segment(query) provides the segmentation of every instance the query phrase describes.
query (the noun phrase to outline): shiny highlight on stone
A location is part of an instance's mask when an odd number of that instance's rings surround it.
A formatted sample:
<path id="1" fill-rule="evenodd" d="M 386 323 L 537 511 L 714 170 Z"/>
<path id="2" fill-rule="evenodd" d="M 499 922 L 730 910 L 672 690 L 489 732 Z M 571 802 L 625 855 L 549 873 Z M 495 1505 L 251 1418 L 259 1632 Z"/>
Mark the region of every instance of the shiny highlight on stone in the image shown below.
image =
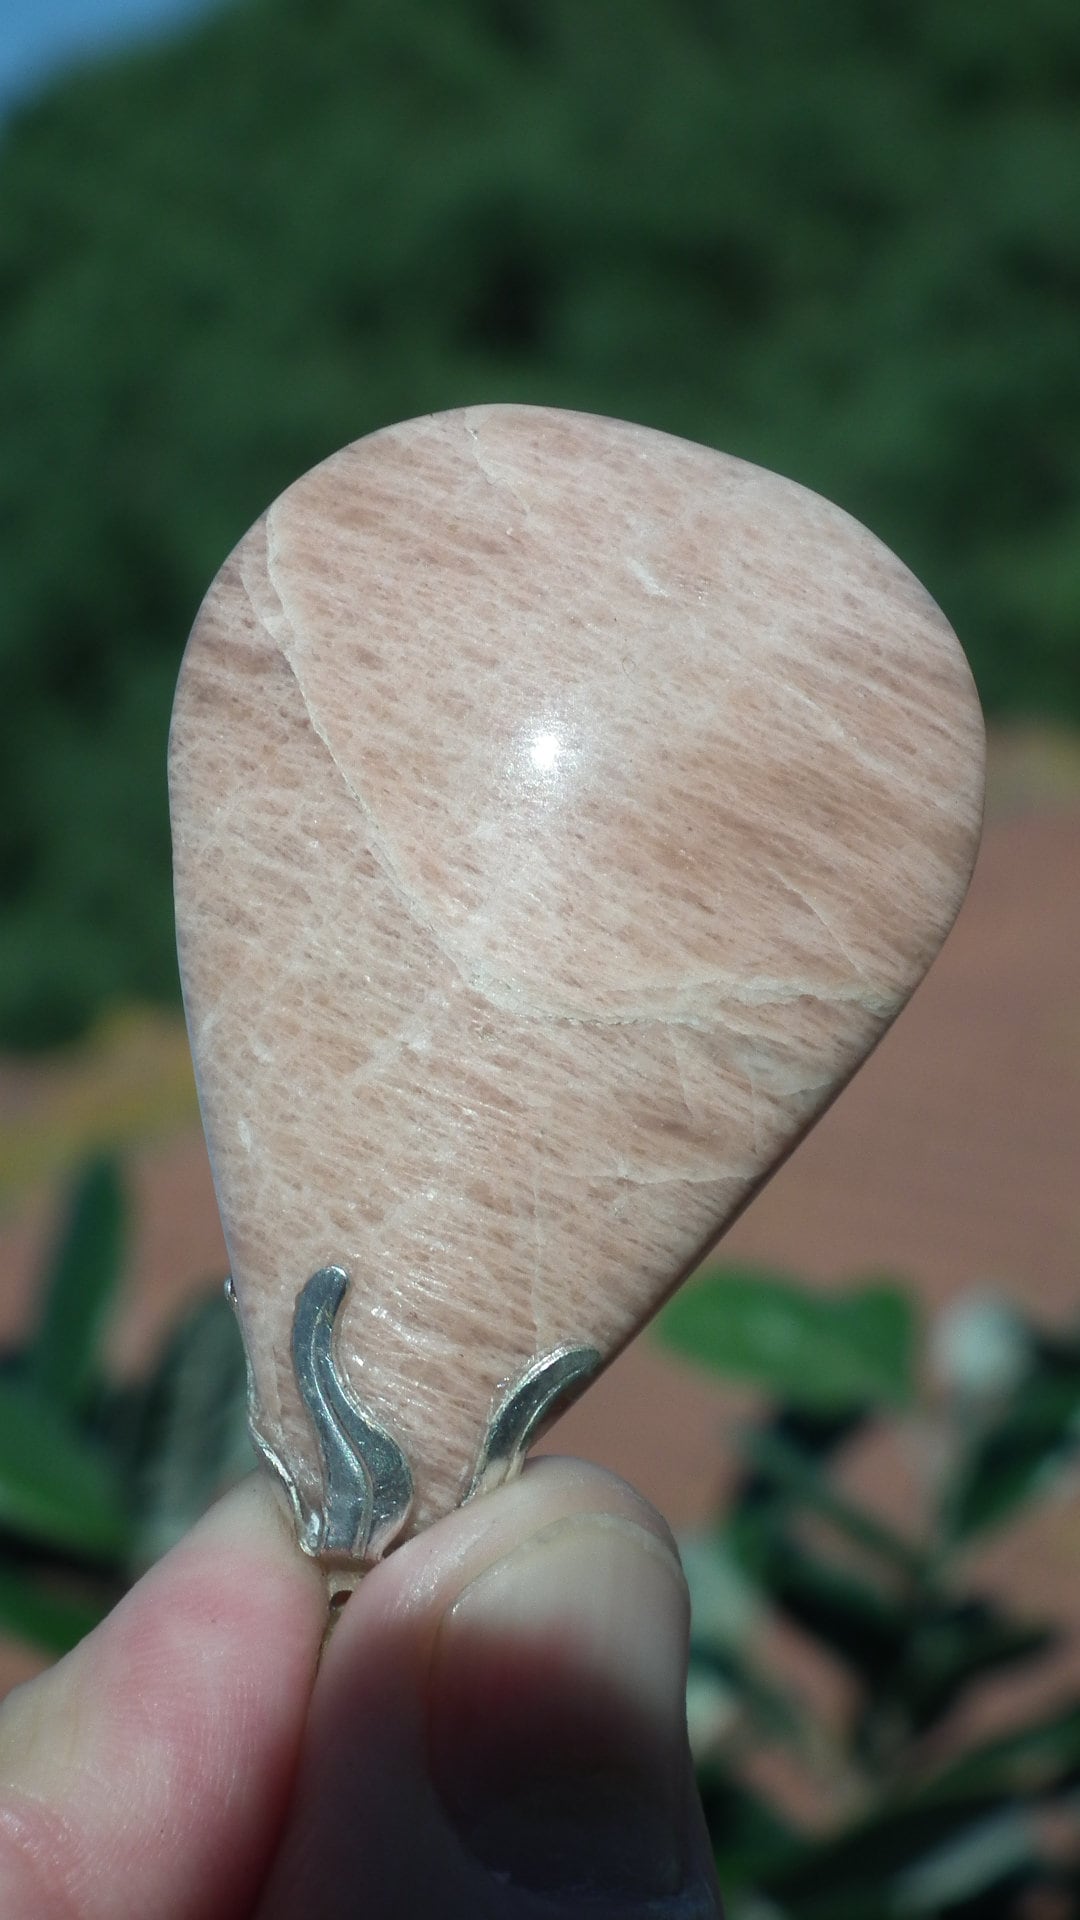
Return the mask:
<path id="1" fill-rule="evenodd" d="M 352 1277 L 335 1319 L 335 1362 L 351 1396 L 401 1447 L 415 1487 L 406 1533 L 457 1504 L 472 1481 L 492 1408 L 544 1355 L 590 1347 L 609 1360 L 697 1261 L 855 1070 L 915 988 L 954 918 L 971 872 L 981 815 L 983 729 L 969 671 L 945 618 L 900 561 L 846 514 L 794 484 L 713 451 L 623 422 L 496 405 L 412 421 L 350 446 L 294 484 L 247 534 L 220 572 L 194 625 L 176 695 L 170 761 L 180 962 L 200 1096 L 250 1363 L 258 1428 L 310 1514 L 324 1506 L 326 1473 L 293 1368 L 292 1327 L 299 1292 L 320 1268 Z"/>

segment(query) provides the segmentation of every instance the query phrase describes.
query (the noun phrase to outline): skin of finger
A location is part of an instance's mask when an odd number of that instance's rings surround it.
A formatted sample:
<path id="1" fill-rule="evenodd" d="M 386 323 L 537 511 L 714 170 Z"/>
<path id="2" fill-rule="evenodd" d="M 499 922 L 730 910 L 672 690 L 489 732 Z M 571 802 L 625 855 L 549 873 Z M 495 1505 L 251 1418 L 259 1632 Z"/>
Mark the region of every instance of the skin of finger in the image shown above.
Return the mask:
<path id="1" fill-rule="evenodd" d="M 130 1592 L 104 1623 L 52 1670 L 11 1694 L 0 1711 L 0 1915 L 69 1920 L 247 1920 L 264 1878 L 291 1790 L 326 1617 L 325 1587 L 319 1572 L 298 1553 L 279 1499 L 261 1476 L 234 1490 Z"/>
<path id="2" fill-rule="evenodd" d="M 630 1487 L 610 1474 L 578 1462 L 548 1459 L 535 1463 L 520 1481 L 475 1501 L 400 1548 L 365 1577 L 341 1614 L 319 1669 L 289 1821 L 257 1920 L 341 1920 L 342 1915 L 361 1911 L 376 1920 L 459 1920 L 547 1920 L 564 1909 L 550 1899 L 501 1886 L 464 1848 L 429 1777 L 427 1684 L 436 1637 L 447 1608 L 471 1581 L 531 1537 L 578 1515 L 604 1515 L 642 1529 L 674 1554 L 673 1541 L 663 1521 Z M 686 1920 L 706 1920 L 720 1911 L 713 1883 L 708 1893 L 686 1904 Z M 711 1853 L 699 1811 L 697 1842 L 704 1874 L 711 1884 Z M 608 1909 L 596 1904 L 588 1910 L 601 1920 Z"/>

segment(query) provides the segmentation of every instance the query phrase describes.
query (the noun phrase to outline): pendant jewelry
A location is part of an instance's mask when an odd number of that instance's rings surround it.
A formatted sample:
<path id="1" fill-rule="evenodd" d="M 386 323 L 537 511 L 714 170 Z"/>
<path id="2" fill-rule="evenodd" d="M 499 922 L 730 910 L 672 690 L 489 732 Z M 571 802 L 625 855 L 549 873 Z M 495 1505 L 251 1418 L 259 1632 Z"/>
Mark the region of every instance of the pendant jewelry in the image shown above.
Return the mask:
<path id="1" fill-rule="evenodd" d="M 190 1037 L 250 1372 L 252 1431 L 291 1494 L 300 1541 L 339 1585 L 393 1544 L 516 1470 L 536 1433 L 627 1341 L 704 1254 L 860 1064 L 916 987 L 956 915 L 974 860 L 981 816 L 983 732 L 970 672 L 947 621 L 905 567 L 847 514 L 794 484 L 715 452 L 635 425 L 543 409 L 494 405 L 411 421 L 349 446 L 288 488 L 227 559 L 199 613 L 179 677 L 170 750 L 178 941 Z"/>

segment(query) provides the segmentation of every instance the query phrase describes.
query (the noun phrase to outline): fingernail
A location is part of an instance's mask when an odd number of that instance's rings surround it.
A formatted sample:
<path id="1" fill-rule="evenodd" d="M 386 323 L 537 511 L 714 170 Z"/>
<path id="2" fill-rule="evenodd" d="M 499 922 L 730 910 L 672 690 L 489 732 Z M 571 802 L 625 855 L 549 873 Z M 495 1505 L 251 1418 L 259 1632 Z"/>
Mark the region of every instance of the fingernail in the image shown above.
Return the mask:
<path id="1" fill-rule="evenodd" d="M 626 1520 L 596 1515 L 564 1519 L 479 1575 L 454 1601 L 440 1625 L 433 1660 L 430 1729 L 433 1777 L 464 1842 L 498 1878 L 524 1888 L 551 1893 L 644 1901 L 679 1893 L 686 1881 L 690 1848 L 687 1813 L 690 1789 L 685 1730 L 685 1693 L 688 1605 L 685 1583 L 674 1555 L 659 1538 Z"/>

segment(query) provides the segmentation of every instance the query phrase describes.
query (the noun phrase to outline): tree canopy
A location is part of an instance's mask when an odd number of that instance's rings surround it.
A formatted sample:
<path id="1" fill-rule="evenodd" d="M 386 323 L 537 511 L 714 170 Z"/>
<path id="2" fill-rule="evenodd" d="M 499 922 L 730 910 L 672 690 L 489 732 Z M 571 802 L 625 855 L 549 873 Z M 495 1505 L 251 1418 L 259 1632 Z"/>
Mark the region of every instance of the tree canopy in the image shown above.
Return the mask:
<path id="1" fill-rule="evenodd" d="M 171 688 L 198 599 L 231 545 L 283 485 L 339 445 L 389 421 L 469 401 L 516 398 L 625 416 L 725 448 L 818 488 L 872 526 L 923 577 L 961 633 L 989 712 L 1080 716 L 1080 11 L 1074 1 L 850 0 L 470 0 L 243 0 L 174 44 L 71 76 L 9 124 L 0 147 L 0 703 L 0 1043 L 28 1044 L 73 1034 L 111 998 L 175 993 L 163 762 Z"/>

